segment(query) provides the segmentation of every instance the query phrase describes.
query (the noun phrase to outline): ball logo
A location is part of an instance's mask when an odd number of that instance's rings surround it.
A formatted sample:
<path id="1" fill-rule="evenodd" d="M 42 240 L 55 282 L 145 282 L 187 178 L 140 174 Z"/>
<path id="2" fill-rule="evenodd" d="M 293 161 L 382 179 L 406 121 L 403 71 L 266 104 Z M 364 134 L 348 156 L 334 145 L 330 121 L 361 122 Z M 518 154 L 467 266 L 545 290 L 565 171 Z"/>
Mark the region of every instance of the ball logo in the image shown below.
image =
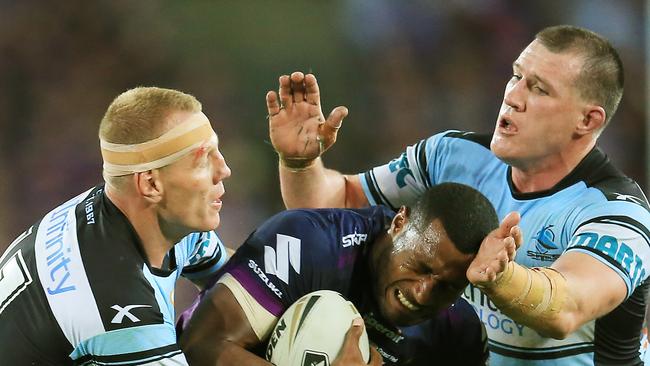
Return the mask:
<path id="1" fill-rule="evenodd" d="M 327 354 L 315 351 L 305 350 L 303 357 L 302 366 L 329 366 L 329 360 Z"/>

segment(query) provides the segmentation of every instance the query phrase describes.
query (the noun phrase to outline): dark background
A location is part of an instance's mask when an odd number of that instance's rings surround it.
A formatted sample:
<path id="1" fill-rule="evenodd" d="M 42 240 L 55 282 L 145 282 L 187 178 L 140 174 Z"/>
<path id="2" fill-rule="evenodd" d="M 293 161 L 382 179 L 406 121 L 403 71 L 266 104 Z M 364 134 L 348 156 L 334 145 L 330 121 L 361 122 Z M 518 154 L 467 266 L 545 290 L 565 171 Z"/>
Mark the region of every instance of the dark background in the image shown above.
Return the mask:
<path id="1" fill-rule="evenodd" d="M 264 99 L 265 91 L 277 88 L 277 76 L 296 70 L 313 71 L 319 79 L 326 116 L 337 105 L 347 105 L 351 111 L 340 133 L 337 145 L 324 156 L 327 165 L 352 173 L 383 163 L 400 154 L 406 145 L 445 129 L 492 131 L 512 62 L 542 27 L 557 24 L 575 24 L 604 34 L 618 48 L 626 68 L 626 90 L 619 110 L 601 138 L 601 146 L 621 169 L 645 187 L 645 47 L 644 2 L 640 0 L 583 0 L 565 1 L 465 0 L 397 1 L 385 0 L 285 1 L 252 0 L 226 1 L 96 1 L 69 0 L 56 2 L 0 0 L 0 252 L 31 223 L 62 201 L 101 181 L 101 163 L 97 134 L 98 122 L 112 99 L 126 89 L 140 85 L 174 88 L 196 95 L 220 136 L 220 145 L 233 173 L 226 185 L 220 235 L 228 246 L 236 247 L 261 220 L 283 208 L 277 178 L 276 157 L 269 143 Z M 177 299 L 181 307 L 187 299 L 187 289 L 181 288 Z"/>

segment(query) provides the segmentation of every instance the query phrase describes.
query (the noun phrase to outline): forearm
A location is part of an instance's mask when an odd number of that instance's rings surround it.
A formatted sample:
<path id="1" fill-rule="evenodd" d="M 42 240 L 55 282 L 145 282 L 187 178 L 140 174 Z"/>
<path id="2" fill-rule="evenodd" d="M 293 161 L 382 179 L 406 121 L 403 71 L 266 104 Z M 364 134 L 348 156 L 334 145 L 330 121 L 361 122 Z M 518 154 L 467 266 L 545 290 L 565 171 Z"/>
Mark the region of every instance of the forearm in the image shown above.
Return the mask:
<path id="1" fill-rule="evenodd" d="M 576 329 L 576 324 L 572 321 L 576 306 L 568 291 L 568 284 L 564 276 L 556 270 L 549 268 L 527 268 L 510 261 L 507 268 L 497 280 L 481 287 L 483 291 L 499 309 L 503 313 L 519 323 L 527 326 L 544 336 L 560 339 L 564 338 Z"/>
<path id="2" fill-rule="evenodd" d="M 299 169 L 293 169 L 286 166 L 280 161 L 279 170 L 282 197 L 287 208 L 310 208 L 333 207 L 347 207 L 346 186 L 348 184 L 347 179 L 344 175 L 337 171 L 324 168 L 321 158 L 317 158 L 311 166 Z"/>

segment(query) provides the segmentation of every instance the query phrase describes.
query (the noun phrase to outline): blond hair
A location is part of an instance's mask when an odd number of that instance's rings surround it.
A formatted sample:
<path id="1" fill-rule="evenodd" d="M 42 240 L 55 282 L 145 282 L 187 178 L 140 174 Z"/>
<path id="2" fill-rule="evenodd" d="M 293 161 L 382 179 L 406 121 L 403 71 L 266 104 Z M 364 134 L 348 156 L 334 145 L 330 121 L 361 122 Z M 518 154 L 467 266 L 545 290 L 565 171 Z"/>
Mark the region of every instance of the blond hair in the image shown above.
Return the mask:
<path id="1" fill-rule="evenodd" d="M 145 142 L 159 137 L 171 128 L 170 124 L 169 115 L 175 112 L 188 112 L 193 113 L 202 111 L 202 104 L 193 96 L 176 90 L 154 87 L 137 87 L 126 91 L 116 97 L 109 106 L 100 123 L 99 130 L 99 138 L 107 142 L 121 144 L 135 144 Z M 107 183 L 118 190 L 122 189 L 129 176 L 117 177 L 111 177 L 104 174 L 104 178 Z"/>
<path id="2" fill-rule="evenodd" d="M 137 87 L 126 91 L 116 97 L 110 105 L 101 121 L 99 129 L 99 137 L 108 142 L 122 144 L 132 144 L 145 142 L 158 137 L 171 128 L 167 117 L 174 112 L 200 112 L 202 108 L 201 103 L 193 96 L 176 90 L 153 87 Z"/>

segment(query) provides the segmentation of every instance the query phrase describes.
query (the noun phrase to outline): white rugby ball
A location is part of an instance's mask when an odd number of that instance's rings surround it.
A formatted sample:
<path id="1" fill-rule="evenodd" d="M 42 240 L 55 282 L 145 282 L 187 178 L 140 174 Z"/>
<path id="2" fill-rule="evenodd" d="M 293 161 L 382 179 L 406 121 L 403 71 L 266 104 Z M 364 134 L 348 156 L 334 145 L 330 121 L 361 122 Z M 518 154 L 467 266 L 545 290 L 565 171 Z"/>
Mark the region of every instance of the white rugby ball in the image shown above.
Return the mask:
<path id="1" fill-rule="evenodd" d="M 359 312 L 353 304 L 337 292 L 328 290 L 320 290 L 305 295 L 289 307 L 281 317 L 272 332 L 266 352 L 266 359 L 276 366 L 328 366 L 334 361 L 343 345 L 345 336 L 351 325 L 353 319 L 360 317 Z M 366 364 L 369 360 L 369 344 L 365 328 L 358 344 Z"/>

